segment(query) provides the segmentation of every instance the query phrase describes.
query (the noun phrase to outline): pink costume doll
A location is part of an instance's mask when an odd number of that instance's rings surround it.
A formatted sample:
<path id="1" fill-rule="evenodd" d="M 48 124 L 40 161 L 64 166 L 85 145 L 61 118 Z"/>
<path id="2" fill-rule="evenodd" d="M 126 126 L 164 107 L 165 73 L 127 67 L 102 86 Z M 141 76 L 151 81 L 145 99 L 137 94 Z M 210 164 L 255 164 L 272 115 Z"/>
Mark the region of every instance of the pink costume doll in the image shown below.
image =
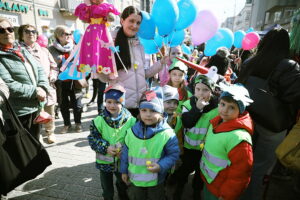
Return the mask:
<path id="1" fill-rule="evenodd" d="M 82 38 L 82 40 L 79 44 L 79 60 L 78 71 L 82 72 L 86 72 L 91 71 L 93 77 L 95 77 L 95 73 L 103 73 L 109 75 L 113 79 L 118 76 L 116 66 L 113 49 L 114 49 L 114 44 L 111 36 L 109 31 L 107 27 L 109 26 L 108 22 L 113 20 L 111 13 L 116 15 L 120 14 L 118 10 L 111 4 L 107 3 L 103 3 L 104 0 L 85 0 L 85 3 L 80 4 L 75 11 L 75 15 L 79 17 L 79 19 L 89 24 Z"/>

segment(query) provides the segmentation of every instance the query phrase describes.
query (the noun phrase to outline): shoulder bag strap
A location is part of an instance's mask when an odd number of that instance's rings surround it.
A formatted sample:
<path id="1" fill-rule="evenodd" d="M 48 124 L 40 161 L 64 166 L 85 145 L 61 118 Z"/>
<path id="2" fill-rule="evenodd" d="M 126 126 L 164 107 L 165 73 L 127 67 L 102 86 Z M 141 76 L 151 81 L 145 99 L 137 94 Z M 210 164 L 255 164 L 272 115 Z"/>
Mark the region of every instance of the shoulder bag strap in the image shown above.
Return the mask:
<path id="1" fill-rule="evenodd" d="M 23 126 L 18 117 L 12 108 L 12 107 L 9 102 L 4 93 L 0 90 L 0 96 L 3 98 L 5 107 L 7 112 L 14 127 L 19 131 L 23 130 Z"/>

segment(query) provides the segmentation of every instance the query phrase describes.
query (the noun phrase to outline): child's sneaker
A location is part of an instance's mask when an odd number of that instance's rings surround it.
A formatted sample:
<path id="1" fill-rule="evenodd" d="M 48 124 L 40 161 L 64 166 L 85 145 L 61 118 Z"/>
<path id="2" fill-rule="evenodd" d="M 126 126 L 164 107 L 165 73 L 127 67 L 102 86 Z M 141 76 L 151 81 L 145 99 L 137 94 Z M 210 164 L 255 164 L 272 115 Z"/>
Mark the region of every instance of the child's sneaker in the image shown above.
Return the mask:
<path id="1" fill-rule="evenodd" d="M 75 127 L 75 131 L 78 133 L 82 132 L 82 127 L 80 123 L 76 123 Z"/>
<path id="2" fill-rule="evenodd" d="M 63 134 L 69 132 L 71 129 L 71 125 L 69 126 L 64 126 L 60 133 Z"/>

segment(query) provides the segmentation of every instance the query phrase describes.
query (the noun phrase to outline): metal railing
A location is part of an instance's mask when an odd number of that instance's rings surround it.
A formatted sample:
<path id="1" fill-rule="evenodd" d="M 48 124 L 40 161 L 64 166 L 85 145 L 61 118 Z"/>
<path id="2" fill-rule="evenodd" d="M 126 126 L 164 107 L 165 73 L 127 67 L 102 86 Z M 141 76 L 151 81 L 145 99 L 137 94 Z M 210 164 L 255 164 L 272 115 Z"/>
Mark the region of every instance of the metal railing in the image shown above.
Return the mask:
<path id="1" fill-rule="evenodd" d="M 84 1 L 82 0 L 60 0 L 60 10 L 66 10 L 64 11 L 74 12 L 75 8 L 81 3 Z"/>

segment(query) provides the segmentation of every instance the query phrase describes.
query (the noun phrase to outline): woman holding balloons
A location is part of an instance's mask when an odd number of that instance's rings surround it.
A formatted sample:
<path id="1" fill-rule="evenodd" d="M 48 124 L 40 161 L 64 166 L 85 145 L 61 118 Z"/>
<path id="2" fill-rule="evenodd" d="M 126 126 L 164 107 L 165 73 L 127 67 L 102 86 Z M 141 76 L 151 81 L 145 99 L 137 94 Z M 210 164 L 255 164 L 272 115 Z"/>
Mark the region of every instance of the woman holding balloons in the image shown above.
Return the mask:
<path id="1" fill-rule="evenodd" d="M 55 114 L 54 108 L 56 103 L 56 92 L 54 84 L 57 79 L 58 74 L 58 70 L 57 65 L 54 60 L 52 56 L 48 50 L 45 45 L 49 40 L 43 36 L 39 36 L 39 44 L 37 41 L 37 31 L 35 27 L 31 25 L 27 24 L 19 27 L 18 31 L 19 39 L 21 46 L 25 47 L 37 60 L 41 63 L 49 82 L 50 86 L 48 90 L 49 91 L 46 98 L 46 103 L 43 109 L 54 118 Z M 50 144 L 55 142 L 55 138 L 54 134 L 55 126 L 54 120 L 53 120 L 45 124 L 45 130 L 47 135 L 47 139 Z"/>
<path id="2" fill-rule="evenodd" d="M 300 109 L 300 74 L 299 65 L 295 62 L 289 59 L 289 50 L 290 46 L 289 33 L 284 29 L 280 28 L 276 28 L 269 31 L 262 40 L 259 45 L 256 55 L 242 65 L 242 69 L 237 82 L 244 83 L 248 89 L 251 97 L 254 101 L 249 110 L 255 126 L 255 131 L 253 140 L 254 158 L 254 164 L 250 183 L 242 199 L 244 200 L 263 199 L 263 178 L 274 165 L 276 161 L 275 151 L 276 147 L 280 144 L 286 135 L 287 131 L 293 124 L 295 120 L 294 112 Z M 261 85 L 257 85 L 262 79 L 269 88 L 268 90 L 272 91 L 274 97 L 271 99 L 265 95 L 260 95 L 255 88 L 261 88 Z M 266 115 L 258 115 L 258 113 L 264 113 Z M 259 112 L 259 108 L 263 110 L 263 112 Z M 285 112 L 278 112 L 281 110 Z M 257 97 L 259 98 L 255 101 Z"/>
<path id="3" fill-rule="evenodd" d="M 138 116 L 138 105 L 143 92 L 147 89 L 146 78 L 150 78 L 160 71 L 166 63 L 169 57 L 163 57 L 160 61 L 156 62 L 153 66 L 145 70 L 144 67 L 146 62 L 144 50 L 137 36 L 137 33 L 139 30 L 142 18 L 140 11 L 136 7 L 130 6 L 125 8 L 121 15 L 121 28 L 117 32 L 115 38 L 115 44 L 116 48 L 119 48 L 119 53 L 117 52 L 115 53 L 116 63 L 118 72 L 118 76 L 115 80 L 110 79 L 107 75 L 102 74 L 98 74 L 101 81 L 105 82 L 109 82 L 109 84 L 118 83 L 123 85 L 126 90 L 126 94 L 125 98 L 126 100 L 125 107 L 131 112 L 133 116 Z"/>

